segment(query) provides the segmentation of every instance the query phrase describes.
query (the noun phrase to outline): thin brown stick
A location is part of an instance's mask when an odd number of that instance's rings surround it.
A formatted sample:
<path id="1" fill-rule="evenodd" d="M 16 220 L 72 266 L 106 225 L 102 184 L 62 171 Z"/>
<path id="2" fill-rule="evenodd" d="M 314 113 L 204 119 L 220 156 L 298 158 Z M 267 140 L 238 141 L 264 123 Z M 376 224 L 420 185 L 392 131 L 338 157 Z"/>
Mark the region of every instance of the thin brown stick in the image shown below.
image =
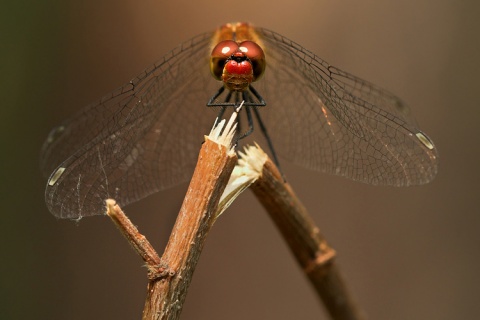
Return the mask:
<path id="1" fill-rule="evenodd" d="M 138 254 L 144 261 L 148 270 L 148 278 L 153 280 L 153 279 L 164 276 L 167 272 L 166 267 L 161 264 L 161 259 L 153 247 L 144 235 L 140 234 L 138 230 L 129 219 L 113 199 L 106 200 L 107 210 L 107 214 L 112 220 L 120 231 Z"/>
<path id="2" fill-rule="evenodd" d="M 263 205 L 282 234 L 303 271 L 307 276 L 322 300 L 332 319 L 339 320 L 352 320 L 365 319 L 363 312 L 358 308 L 349 292 L 334 260 L 335 252 L 327 243 L 324 237 L 316 226 L 306 210 L 289 185 L 285 183 L 279 171 L 269 158 L 264 164 L 261 176 L 251 187 L 257 198 Z"/>
<path id="3" fill-rule="evenodd" d="M 181 312 L 184 300 L 195 268 L 208 233 L 216 218 L 215 214 L 220 197 L 224 190 L 237 159 L 236 154 L 228 152 L 227 148 L 207 139 L 203 145 L 199 155 L 198 162 L 189 187 L 164 253 L 161 258 L 162 264 L 168 271 L 165 277 L 157 278 L 149 281 L 146 301 L 143 314 L 143 319 L 178 319 Z"/>

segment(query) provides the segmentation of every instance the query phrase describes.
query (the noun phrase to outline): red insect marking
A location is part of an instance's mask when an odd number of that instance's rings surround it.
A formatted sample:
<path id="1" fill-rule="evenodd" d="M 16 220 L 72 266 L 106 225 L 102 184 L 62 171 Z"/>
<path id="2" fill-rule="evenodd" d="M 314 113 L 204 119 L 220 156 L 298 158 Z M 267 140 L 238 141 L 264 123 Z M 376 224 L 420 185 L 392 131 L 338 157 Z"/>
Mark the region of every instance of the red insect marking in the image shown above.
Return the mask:
<path id="1" fill-rule="evenodd" d="M 242 91 L 246 89 L 253 80 L 253 70 L 252 66 L 250 62 L 245 60 L 238 62 L 234 60 L 228 60 L 224 68 L 222 76 L 222 80 L 227 87 L 231 90 L 238 91 Z"/>
<path id="2" fill-rule="evenodd" d="M 253 79 L 253 71 L 252 66 L 250 62 L 245 60 L 240 62 L 238 62 L 234 60 L 229 60 L 225 65 L 225 73 L 232 75 L 251 75 Z"/>

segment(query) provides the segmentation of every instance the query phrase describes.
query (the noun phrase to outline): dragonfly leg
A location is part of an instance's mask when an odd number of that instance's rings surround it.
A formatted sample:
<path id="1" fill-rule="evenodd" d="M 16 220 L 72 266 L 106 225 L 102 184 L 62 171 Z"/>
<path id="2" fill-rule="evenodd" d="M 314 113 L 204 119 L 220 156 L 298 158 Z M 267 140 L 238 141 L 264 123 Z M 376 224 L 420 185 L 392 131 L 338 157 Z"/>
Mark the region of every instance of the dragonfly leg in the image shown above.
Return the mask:
<path id="1" fill-rule="evenodd" d="M 214 126 L 216 127 L 219 121 L 221 121 L 222 118 L 227 108 L 227 105 L 223 104 L 224 105 L 220 105 L 220 110 L 217 115 Z M 218 106 L 218 105 L 210 103 L 214 100 L 214 99 L 220 95 L 224 90 L 224 87 L 221 87 L 217 93 L 217 94 L 213 96 L 207 104 L 207 106 L 213 107 Z M 232 95 L 232 91 L 229 91 L 225 99 L 225 102 L 228 103 L 231 99 Z"/>
<path id="2" fill-rule="evenodd" d="M 268 146 L 272 155 L 274 162 L 279 169 L 283 177 L 283 172 L 282 172 L 278 158 L 273 146 L 271 139 L 268 134 L 266 127 L 261 119 L 260 115 L 257 109 L 253 107 L 253 110 L 257 119 L 261 131 L 267 141 Z M 285 176 L 284 179 L 285 181 Z"/>
<path id="3" fill-rule="evenodd" d="M 244 133 L 239 136 L 237 140 L 240 140 L 247 137 L 248 136 L 252 133 L 254 129 L 253 122 L 253 118 L 251 112 L 251 107 L 247 106 L 245 109 L 247 117 L 248 125 L 248 130 Z"/>
<path id="4" fill-rule="evenodd" d="M 238 140 L 242 139 L 248 136 L 252 133 L 254 129 L 253 122 L 253 118 L 251 112 L 251 105 L 248 104 L 252 102 L 252 100 L 250 96 L 247 91 L 243 91 L 242 94 L 242 98 L 246 106 L 244 106 L 245 111 L 247 116 L 248 126 L 248 130 L 244 133 L 239 136 Z M 239 132 L 241 132 L 240 129 Z"/>
<path id="5" fill-rule="evenodd" d="M 259 103 L 256 103 L 255 106 L 266 106 L 266 103 L 263 98 L 256 90 L 253 86 L 251 86 L 250 84 L 249 89 L 257 99 L 258 99 Z M 253 103 L 253 98 L 252 101 Z"/>
<path id="6" fill-rule="evenodd" d="M 224 92 L 225 88 L 224 86 L 221 86 L 217 92 L 213 95 L 207 103 L 207 106 L 218 106 L 218 104 L 214 102 L 215 100 L 216 99 Z M 228 93 L 227 100 L 231 96 L 231 92 Z"/>

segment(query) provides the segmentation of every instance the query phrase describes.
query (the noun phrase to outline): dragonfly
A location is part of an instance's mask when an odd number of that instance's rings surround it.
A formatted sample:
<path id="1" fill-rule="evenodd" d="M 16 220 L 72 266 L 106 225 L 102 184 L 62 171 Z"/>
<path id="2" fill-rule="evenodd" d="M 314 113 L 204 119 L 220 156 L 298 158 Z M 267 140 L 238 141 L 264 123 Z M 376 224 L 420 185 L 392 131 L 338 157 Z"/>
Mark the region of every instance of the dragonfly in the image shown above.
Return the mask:
<path id="1" fill-rule="evenodd" d="M 83 217 L 105 214 L 104 199 L 113 198 L 122 206 L 135 202 L 153 193 L 186 181 L 191 177 L 205 132 L 209 131 L 215 118 L 231 110 L 240 103 L 244 103 L 238 139 L 248 137 L 265 143 L 278 164 L 277 154 L 283 159 L 313 170 L 337 175 L 373 185 L 408 186 L 428 183 L 436 176 L 438 165 L 438 154 L 433 142 L 417 125 L 405 103 L 388 91 L 333 66 L 295 42 L 275 32 L 246 23 L 229 23 L 216 30 L 197 35 L 166 54 L 162 59 L 125 85 L 85 108 L 52 130 L 44 143 L 41 153 L 41 169 L 48 178 L 45 194 L 46 204 L 51 213 L 58 218 L 79 219 Z"/>

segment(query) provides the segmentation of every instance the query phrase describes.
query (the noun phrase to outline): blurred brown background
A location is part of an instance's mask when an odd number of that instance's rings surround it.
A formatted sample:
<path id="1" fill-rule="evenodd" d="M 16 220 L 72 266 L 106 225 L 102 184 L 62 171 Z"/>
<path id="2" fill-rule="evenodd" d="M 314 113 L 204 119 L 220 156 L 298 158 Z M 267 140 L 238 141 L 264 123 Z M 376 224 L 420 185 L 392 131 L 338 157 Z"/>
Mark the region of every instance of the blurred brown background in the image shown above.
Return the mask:
<path id="1" fill-rule="evenodd" d="M 0 319 L 140 319 L 146 287 L 146 273 L 141 262 L 106 217 L 85 218 L 79 223 L 55 220 L 43 203 L 45 180 L 39 172 L 38 158 L 41 145 L 51 128 L 82 107 L 124 84 L 182 41 L 229 21 L 247 21 L 276 31 L 298 42 L 334 65 L 393 91 L 409 103 L 421 127 L 433 138 L 440 152 L 440 171 L 434 183 L 420 187 L 402 188 L 374 187 L 284 164 L 288 179 L 338 253 L 338 261 L 354 294 L 371 319 L 479 319 L 480 222 L 479 125 L 480 23 L 478 1 L 431 0 L 399 1 L 251 1 L 88 1 L 21 1 L 2 5 L 0 21 L 0 74 L 1 208 Z M 209 238 L 194 277 L 184 309 L 183 319 L 327 319 L 326 314 L 263 210 L 250 193 L 246 192 L 218 221 Z M 150 197 L 125 209 L 161 253 L 187 186 L 183 184 Z"/>

